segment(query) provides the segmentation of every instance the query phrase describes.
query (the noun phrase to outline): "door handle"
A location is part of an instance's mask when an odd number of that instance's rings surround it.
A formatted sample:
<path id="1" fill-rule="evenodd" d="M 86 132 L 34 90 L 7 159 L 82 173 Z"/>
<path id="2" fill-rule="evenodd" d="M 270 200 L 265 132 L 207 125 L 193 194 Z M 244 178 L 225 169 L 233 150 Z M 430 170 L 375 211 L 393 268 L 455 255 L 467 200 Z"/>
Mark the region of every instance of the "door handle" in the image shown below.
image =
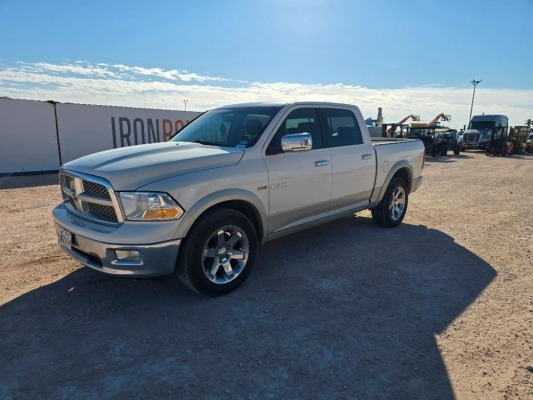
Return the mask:
<path id="1" fill-rule="evenodd" d="M 329 161 L 327 160 L 318 160 L 320 161 L 315 161 L 315 166 L 318 167 L 325 166 L 329 165 Z"/>
<path id="2" fill-rule="evenodd" d="M 373 159 L 373 154 L 364 154 L 363 156 L 362 154 L 362 159 L 364 160 L 368 160 Z"/>

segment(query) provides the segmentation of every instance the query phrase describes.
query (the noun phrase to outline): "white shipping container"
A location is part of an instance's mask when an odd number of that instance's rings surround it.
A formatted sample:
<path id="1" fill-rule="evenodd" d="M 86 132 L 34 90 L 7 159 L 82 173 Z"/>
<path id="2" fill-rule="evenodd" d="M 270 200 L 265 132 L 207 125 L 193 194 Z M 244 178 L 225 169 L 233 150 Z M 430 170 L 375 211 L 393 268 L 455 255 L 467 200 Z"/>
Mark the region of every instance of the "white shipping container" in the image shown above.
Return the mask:
<path id="1" fill-rule="evenodd" d="M 59 169 L 58 143 L 56 133 L 56 124 L 53 104 L 42 101 L 17 100 L 4 98 L 0 98 L 0 174 L 54 171 Z"/>
<path id="2" fill-rule="evenodd" d="M 193 112 L 119 107 L 57 103 L 57 115 L 62 164 L 85 155 L 104 150 L 134 145 L 167 141 L 172 135 L 201 113 Z"/>

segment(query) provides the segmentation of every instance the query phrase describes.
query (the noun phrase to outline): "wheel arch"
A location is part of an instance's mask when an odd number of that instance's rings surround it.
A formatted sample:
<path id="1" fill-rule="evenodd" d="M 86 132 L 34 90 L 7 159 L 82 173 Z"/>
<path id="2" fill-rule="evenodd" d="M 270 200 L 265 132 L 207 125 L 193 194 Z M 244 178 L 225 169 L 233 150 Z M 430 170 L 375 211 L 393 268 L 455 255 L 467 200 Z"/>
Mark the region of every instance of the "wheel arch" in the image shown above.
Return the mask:
<path id="1" fill-rule="evenodd" d="M 369 208 L 376 207 L 383 198 L 390 183 L 393 178 L 398 177 L 403 179 L 407 186 L 408 194 L 412 191 L 413 179 L 413 171 L 412 167 L 406 160 L 402 160 L 395 164 L 389 171 L 379 192 L 376 196 L 371 199 L 371 203 Z"/>
<path id="2" fill-rule="evenodd" d="M 241 213 L 248 218 L 256 230 L 257 236 L 259 243 L 264 243 L 267 223 L 266 211 L 260 198 L 254 194 L 245 190 L 230 189 L 212 193 L 196 202 L 194 206 L 185 212 L 184 218 L 176 232 L 175 238 L 185 238 L 193 225 L 200 217 L 214 208 L 225 208 L 232 209 Z"/>

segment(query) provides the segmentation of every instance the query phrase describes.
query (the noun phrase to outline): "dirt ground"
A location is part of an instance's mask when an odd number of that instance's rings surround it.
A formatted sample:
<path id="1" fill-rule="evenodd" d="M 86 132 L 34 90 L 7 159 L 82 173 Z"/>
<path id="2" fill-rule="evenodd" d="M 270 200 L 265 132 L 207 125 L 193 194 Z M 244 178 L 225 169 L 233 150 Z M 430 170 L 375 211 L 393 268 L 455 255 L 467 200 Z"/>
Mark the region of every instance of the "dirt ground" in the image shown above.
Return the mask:
<path id="1" fill-rule="evenodd" d="M 71 398 L 311 399 L 533 399 L 533 157 L 490 158 L 480 153 L 470 153 L 427 160 L 423 187 L 411 196 L 408 213 L 403 225 L 392 230 L 376 227 L 366 212 L 268 243 L 261 248 L 258 262 L 248 281 L 233 294 L 215 299 L 203 299 L 185 289 L 176 278 L 131 280 L 108 277 L 83 267 L 59 250 L 50 213 L 60 198 L 56 175 L 0 178 L 0 399 Z"/>

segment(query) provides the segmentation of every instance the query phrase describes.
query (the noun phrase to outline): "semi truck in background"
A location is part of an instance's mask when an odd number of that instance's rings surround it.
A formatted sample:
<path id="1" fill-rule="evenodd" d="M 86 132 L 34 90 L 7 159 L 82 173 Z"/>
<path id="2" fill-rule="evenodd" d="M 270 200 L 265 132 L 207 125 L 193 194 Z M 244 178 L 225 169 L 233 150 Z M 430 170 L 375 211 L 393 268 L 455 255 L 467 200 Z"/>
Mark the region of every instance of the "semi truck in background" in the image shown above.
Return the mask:
<path id="1" fill-rule="evenodd" d="M 478 116 L 473 116 L 469 123 L 468 127 L 464 132 L 462 138 L 461 150 L 463 151 L 471 149 L 477 149 L 486 150 L 490 145 L 493 132 L 501 130 L 505 137 L 508 132 L 508 117 L 504 115 L 476 115 Z"/>

